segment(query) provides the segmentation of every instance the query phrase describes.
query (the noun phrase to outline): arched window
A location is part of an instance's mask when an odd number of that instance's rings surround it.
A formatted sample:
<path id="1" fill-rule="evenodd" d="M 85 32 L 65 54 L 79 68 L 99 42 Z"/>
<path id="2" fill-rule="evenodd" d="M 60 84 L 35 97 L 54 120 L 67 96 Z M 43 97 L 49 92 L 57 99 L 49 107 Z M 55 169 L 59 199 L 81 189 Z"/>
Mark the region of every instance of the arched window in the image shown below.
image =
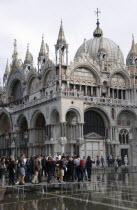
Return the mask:
<path id="1" fill-rule="evenodd" d="M 105 126 L 104 121 L 99 113 L 95 111 L 91 110 L 87 111 L 86 110 L 84 117 L 85 124 L 84 125 L 84 135 L 88 134 L 89 133 L 95 132 L 96 134 L 100 134 L 99 135 L 104 137 L 105 135 Z"/>
<path id="2" fill-rule="evenodd" d="M 23 95 L 22 91 L 22 87 L 21 82 L 20 80 L 16 80 L 13 85 L 12 88 L 11 96 L 12 95 L 14 99 L 14 100 L 18 100 L 22 98 L 22 93 Z"/>
<path id="3" fill-rule="evenodd" d="M 119 140 L 120 144 L 128 144 L 129 142 L 129 132 L 127 130 L 123 129 L 122 129 L 119 134 Z"/>

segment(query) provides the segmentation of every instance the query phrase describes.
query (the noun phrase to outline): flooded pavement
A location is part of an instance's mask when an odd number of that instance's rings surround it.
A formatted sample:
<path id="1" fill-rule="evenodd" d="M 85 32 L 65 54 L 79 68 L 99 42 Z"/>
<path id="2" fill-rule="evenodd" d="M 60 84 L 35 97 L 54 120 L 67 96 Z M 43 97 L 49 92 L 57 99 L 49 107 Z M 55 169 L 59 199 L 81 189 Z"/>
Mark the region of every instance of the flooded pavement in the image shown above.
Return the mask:
<path id="1" fill-rule="evenodd" d="M 89 210 L 93 209 L 98 210 L 110 210 L 126 209 L 124 210 L 137 209 L 137 173 L 111 173 L 109 174 L 97 173 L 92 175 L 92 182 L 87 182 L 75 183 L 77 182 L 62 184 L 56 183 L 48 184 L 44 183 L 40 185 L 25 185 L 25 187 L 19 186 L 12 187 L 0 188 L 0 210 L 48 210 Z"/>

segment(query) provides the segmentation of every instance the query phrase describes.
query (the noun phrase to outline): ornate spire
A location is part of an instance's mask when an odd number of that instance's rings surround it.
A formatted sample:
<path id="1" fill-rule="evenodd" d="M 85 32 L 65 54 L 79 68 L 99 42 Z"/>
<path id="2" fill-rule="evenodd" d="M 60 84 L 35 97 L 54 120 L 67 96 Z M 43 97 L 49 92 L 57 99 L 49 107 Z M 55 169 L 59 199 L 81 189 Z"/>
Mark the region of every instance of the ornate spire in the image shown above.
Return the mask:
<path id="1" fill-rule="evenodd" d="M 61 23 L 58 37 L 57 41 L 57 45 L 60 44 L 66 44 L 66 39 L 65 38 L 63 26 L 62 21 L 61 19 Z"/>
<path id="2" fill-rule="evenodd" d="M 133 55 L 137 55 L 135 43 L 134 39 L 134 35 L 132 33 L 132 40 L 131 53 Z"/>
<path id="3" fill-rule="evenodd" d="M 96 22 L 97 26 L 94 32 L 93 33 L 94 38 L 95 37 L 99 37 L 103 36 L 103 31 L 100 29 L 99 24 L 100 26 L 99 19 L 99 13 L 101 13 L 97 7 L 97 11 L 95 11 L 95 13 L 97 16 L 97 24 Z"/>
<path id="4" fill-rule="evenodd" d="M 9 73 L 9 69 L 8 60 L 7 58 L 7 62 L 5 70 L 5 74 L 3 75 L 7 76 Z"/>
<path id="5" fill-rule="evenodd" d="M 26 55 L 24 63 L 29 63 L 30 61 L 30 54 L 29 49 L 29 45 L 28 43 L 27 48 Z"/>
<path id="6" fill-rule="evenodd" d="M 44 35 L 42 35 L 42 40 L 40 49 L 39 56 L 46 56 L 46 52 L 44 39 Z"/>
<path id="7" fill-rule="evenodd" d="M 12 57 L 13 60 L 17 60 L 18 56 L 17 49 L 17 41 L 18 40 L 14 39 L 14 49 Z"/>

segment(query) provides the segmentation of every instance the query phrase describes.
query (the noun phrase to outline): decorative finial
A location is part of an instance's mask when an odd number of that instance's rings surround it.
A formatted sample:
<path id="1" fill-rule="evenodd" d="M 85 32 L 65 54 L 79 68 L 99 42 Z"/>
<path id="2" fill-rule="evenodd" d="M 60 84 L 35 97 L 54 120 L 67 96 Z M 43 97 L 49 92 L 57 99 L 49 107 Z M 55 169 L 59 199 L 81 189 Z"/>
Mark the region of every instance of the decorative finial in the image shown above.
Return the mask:
<path id="1" fill-rule="evenodd" d="M 94 37 L 99 37 L 103 36 L 103 31 L 100 29 L 99 24 L 100 26 L 99 19 L 99 13 L 101 13 L 99 9 L 97 7 L 97 11 L 95 11 L 95 13 L 97 16 L 97 21 L 96 25 L 97 23 L 97 28 L 95 30 L 93 34 Z"/>
<path id="2" fill-rule="evenodd" d="M 27 50 L 29 50 L 29 42 L 27 45 Z"/>
<path id="3" fill-rule="evenodd" d="M 41 56 L 46 56 L 46 52 L 44 38 L 44 34 L 42 34 L 42 40 L 39 54 L 39 58 Z"/>
<path id="4" fill-rule="evenodd" d="M 44 41 L 44 34 L 42 34 L 42 41 Z"/>
<path id="5" fill-rule="evenodd" d="M 62 44 L 66 44 L 66 39 L 65 38 L 63 26 L 62 22 L 62 18 L 61 20 L 61 23 L 59 31 L 58 39 L 57 40 L 57 44 L 62 43 Z"/>
<path id="6" fill-rule="evenodd" d="M 97 12 L 96 10 L 95 13 L 97 16 L 97 22 L 99 19 L 99 12 L 101 14 L 100 10 L 97 8 Z"/>
<path id="7" fill-rule="evenodd" d="M 137 55 L 135 44 L 134 37 L 133 33 L 132 35 L 132 40 L 131 53 L 135 55 Z"/>

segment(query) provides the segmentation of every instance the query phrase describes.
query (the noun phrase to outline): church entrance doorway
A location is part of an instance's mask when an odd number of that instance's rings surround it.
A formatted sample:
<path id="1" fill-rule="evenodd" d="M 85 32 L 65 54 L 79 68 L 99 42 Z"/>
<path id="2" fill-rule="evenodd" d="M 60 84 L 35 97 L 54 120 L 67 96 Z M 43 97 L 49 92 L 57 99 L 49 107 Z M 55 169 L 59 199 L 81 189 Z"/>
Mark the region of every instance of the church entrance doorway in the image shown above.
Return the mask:
<path id="1" fill-rule="evenodd" d="M 92 110 L 89 110 L 85 112 L 84 119 L 85 124 L 84 125 L 84 136 L 86 145 L 85 146 L 85 156 L 91 156 L 92 160 L 93 158 L 95 161 L 97 156 L 101 157 L 102 155 L 106 160 L 105 144 L 106 132 L 106 128 L 104 120 L 100 113 L 96 111 Z"/>

